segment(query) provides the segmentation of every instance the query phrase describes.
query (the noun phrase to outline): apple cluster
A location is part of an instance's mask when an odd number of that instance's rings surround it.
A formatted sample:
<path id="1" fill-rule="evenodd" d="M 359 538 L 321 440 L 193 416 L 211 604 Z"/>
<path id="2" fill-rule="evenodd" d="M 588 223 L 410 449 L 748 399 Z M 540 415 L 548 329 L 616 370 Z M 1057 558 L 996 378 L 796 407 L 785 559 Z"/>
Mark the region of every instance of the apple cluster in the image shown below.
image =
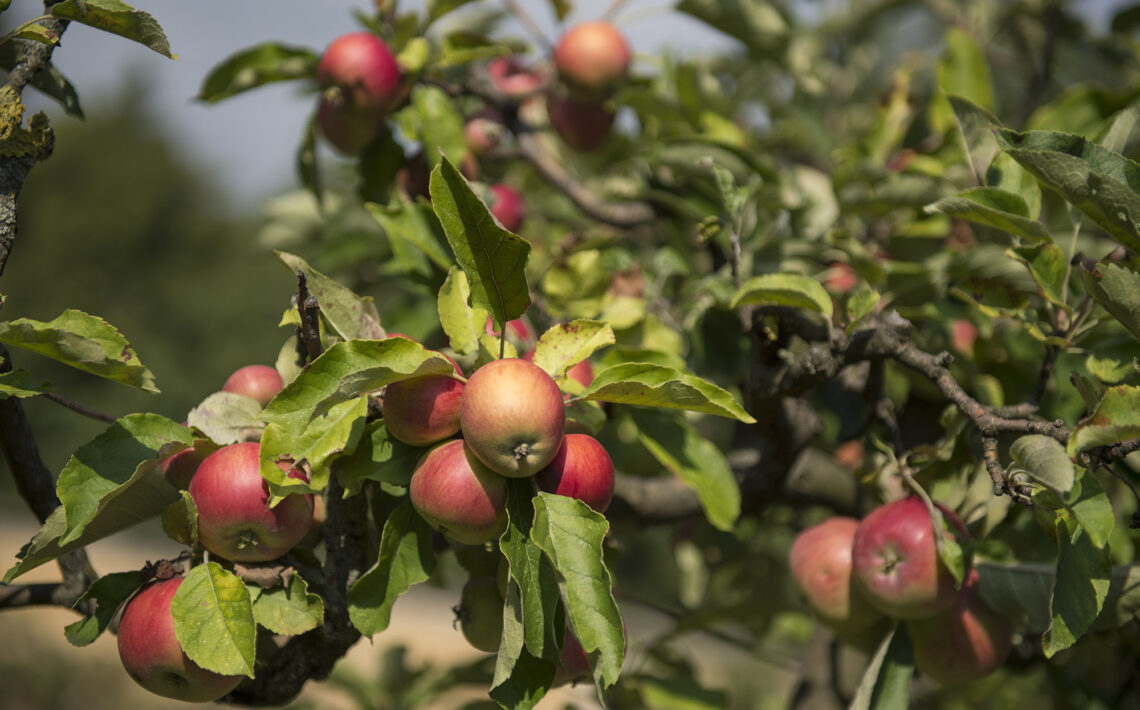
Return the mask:
<path id="1" fill-rule="evenodd" d="M 960 684 L 985 677 L 1002 664 L 1011 650 L 1013 629 L 1009 620 L 986 605 L 980 594 L 978 569 L 968 568 L 960 587 L 938 553 L 934 522 L 925 501 L 913 496 L 877 507 L 862 520 L 836 516 L 800 532 L 789 551 L 789 569 L 814 614 L 844 640 L 863 647 L 880 636 L 889 618 L 905 622 L 913 641 L 915 668 L 943 684 Z M 964 524 L 951 510 L 938 506 L 947 527 L 939 533 L 963 541 L 969 536 Z"/>

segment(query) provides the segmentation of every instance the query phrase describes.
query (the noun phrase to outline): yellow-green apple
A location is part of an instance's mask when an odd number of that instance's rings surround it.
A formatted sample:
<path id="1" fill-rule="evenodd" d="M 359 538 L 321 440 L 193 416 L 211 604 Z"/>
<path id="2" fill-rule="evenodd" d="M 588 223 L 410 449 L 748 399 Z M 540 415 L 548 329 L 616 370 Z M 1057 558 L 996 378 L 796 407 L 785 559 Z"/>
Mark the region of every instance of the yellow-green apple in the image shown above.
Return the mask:
<path id="1" fill-rule="evenodd" d="M 953 575 L 940 559 L 931 517 L 924 501 L 915 495 L 879 507 L 866 516 L 856 528 L 852 545 L 852 567 L 858 588 L 874 608 L 889 616 L 902 619 L 915 619 L 931 616 L 951 606 L 959 595 Z M 967 536 L 966 527 L 950 509 L 938 506 L 952 531 L 939 531 L 963 541 Z"/>
<path id="2" fill-rule="evenodd" d="M 962 592 L 955 604 L 946 610 L 932 617 L 907 622 L 913 643 L 915 664 L 918 669 L 943 684 L 958 684 L 980 679 L 990 674 L 1004 662 L 1012 647 L 1012 625 L 1009 619 L 986 605 L 978 589 L 978 570 L 971 569 L 964 581 Z"/>
<path id="3" fill-rule="evenodd" d="M 377 36 L 368 32 L 352 32 L 340 36 L 333 40 L 322 54 L 317 67 L 317 79 L 323 90 L 317 118 L 318 124 L 332 144 L 346 154 L 355 155 L 375 136 L 384 117 L 402 97 L 402 77 L 394 56 L 385 43 Z"/>
<path id="4" fill-rule="evenodd" d="M 611 458 L 603 446 L 594 437 L 579 433 L 569 433 L 564 436 L 562 445 L 552 461 L 536 475 L 537 486 L 543 491 L 579 499 L 597 512 L 604 513 L 612 499 L 614 488 L 614 470 Z"/>
<path id="5" fill-rule="evenodd" d="M 119 654 L 123 665 L 130 677 L 145 689 L 158 695 L 186 702 L 207 702 L 219 699 L 233 690 L 244 677 L 239 675 L 223 675 L 201 668 L 187 657 L 176 637 L 171 609 L 171 600 L 182 581 L 181 577 L 155 582 L 144 587 L 127 602 L 119 624 L 117 641 Z"/>
<path id="6" fill-rule="evenodd" d="M 576 98 L 565 94 L 549 93 L 546 99 L 548 119 L 552 128 L 567 145 L 576 150 L 587 152 L 600 148 L 609 137 L 616 116 L 604 100 L 591 98 Z"/>
<path id="7" fill-rule="evenodd" d="M 632 53 L 623 35 L 611 23 L 604 21 L 589 21 L 573 26 L 559 38 L 553 53 L 553 62 L 561 78 L 576 87 L 595 92 L 610 88 L 627 75 Z"/>
<path id="8" fill-rule="evenodd" d="M 522 224 L 525 214 L 524 204 L 521 195 L 508 185 L 501 183 L 496 183 L 488 186 L 493 198 L 488 206 L 492 215 L 509 231 L 516 232 Z"/>
<path id="9" fill-rule="evenodd" d="M 859 523 L 855 518 L 836 516 L 804 530 L 796 537 L 789 551 L 789 567 L 793 578 L 804 595 L 809 607 L 820 620 L 843 634 L 854 634 L 874 625 L 883 618 L 868 602 L 854 585 L 852 574 L 852 555 L 853 539 Z"/>
<path id="10" fill-rule="evenodd" d="M 523 97 L 540 89 L 545 83 L 545 77 L 537 70 L 527 66 L 520 57 L 498 57 L 490 61 L 487 66 L 487 74 L 492 84 L 499 92 L 516 99 Z"/>
<path id="11" fill-rule="evenodd" d="M 472 646 L 481 651 L 492 653 L 499 651 L 503 627 L 504 599 L 500 592 L 494 574 L 470 578 L 463 587 L 459 605 L 454 610 L 462 632 L 465 638 Z"/>
<path id="12" fill-rule="evenodd" d="M 275 368 L 264 365 L 248 365 L 238 369 L 229 376 L 222 387 L 222 391 L 247 396 L 257 401 L 264 407 L 283 387 L 283 381 L 281 376 Z"/>
<path id="13" fill-rule="evenodd" d="M 192 478 L 188 489 L 197 509 L 199 541 L 211 553 L 232 561 L 250 562 L 276 559 L 290 550 L 304 538 L 311 528 L 314 506 L 311 495 L 291 494 L 271 509 L 268 505 L 269 497 L 268 483 L 259 472 L 259 442 L 243 442 L 220 448 L 205 458 Z M 304 473 L 297 469 L 289 470 L 288 464 L 278 464 L 292 478 L 305 479 Z"/>
<path id="14" fill-rule="evenodd" d="M 434 528 L 456 541 L 471 545 L 481 544 L 496 538 L 502 531 L 506 523 L 506 479 L 486 467 L 473 455 L 464 441 L 458 439 L 445 442 L 430 450 L 418 463 L 409 484 L 408 494 L 413 507 Z"/>
<path id="15" fill-rule="evenodd" d="M 565 414 L 562 394 L 554 380 L 545 372 L 533 364 L 517 357 L 491 361 L 477 369 L 468 380 L 460 406 L 460 421 L 464 438 L 474 455 L 496 473 L 511 477 L 528 477 L 538 472 L 552 460 L 561 445 L 565 426 Z"/>

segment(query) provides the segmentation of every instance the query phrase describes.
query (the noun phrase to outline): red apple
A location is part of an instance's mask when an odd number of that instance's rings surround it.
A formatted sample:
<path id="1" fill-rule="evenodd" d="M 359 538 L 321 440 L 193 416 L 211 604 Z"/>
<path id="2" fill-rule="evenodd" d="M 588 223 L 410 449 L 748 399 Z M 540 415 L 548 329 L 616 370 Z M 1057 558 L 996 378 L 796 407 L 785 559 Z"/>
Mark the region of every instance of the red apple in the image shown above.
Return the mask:
<path id="1" fill-rule="evenodd" d="M 554 64 L 561 77 L 574 86 L 593 91 L 608 89 L 626 76 L 632 55 L 625 38 L 611 23 L 604 21 L 588 21 L 576 25 L 563 34 L 555 47 L 553 54 Z"/>
<path id="2" fill-rule="evenodd" d="M 522 223 L 525 211 L 521 195 L 511 187 L 501 183 L 497 183 L 489 186 L 493 199 L 489 206 L 491 213 L 508 231 L 517 232 Z"/>
<path id="3" fill-rule="evenodd" d="M 446 375 L 429 375 L 392 383 L 385 389 L 383 403 L 384 422 L 390 434 L 400 441 L 413 446 L 425 446 L 453 436 L 460 431 L 459 410 L 464 387 L 462 382 Z"/>
<path id="4" fill-rule="evenodd" d="M 508 336 L 512 336 L 518 340 L 520 344 L 527 345 L 533 343 L 537 340 L 537 333 L 528 318 L 525 315 L 517 319 L 507 321 L 507 328 Z M 494 337 L 499 337 L 500 331 L 496 330 L 494 321 L 492 317 L 488 316 L 485 327 L 485 332 Z"/>
<path id="5" fill-rule="evenodd" d="M 824 622 L 838 631 L 853 634 L 874 625 L 883 618 L 867 601 L 854 586 L 852 576 L 852 543 L 859 522 L 853 518 L 839 516 L 830 518 L 801 532 L 796 538 L 789 552 L 789 566 L 792 576 L 805 596 L 809 607 Z"/>
<path id="6" fill-rule="evenodd" d="M 955 604 L 948 609 L 932 617 L 907 622 L 913 643 L 915 664 L 918 669 L 943 684 L 959 684 L 983 678 L 998 668 L 1005 660 L 1011 650 L 1012 625 L 1009 619 L 986 605 L 978 589 L 978 571 L 972 568 L 966 576 L 961 594 Z"/>
<path id="7" fill-rule="evenodd" d="M 951 331 L 950 343 L 953 349 L 964 355 L 970 355 L 973 353 L 974 345 L 978 337 L 978 330 L 976 326 L 968 320 L 962 319 L 955 319 L 950 323 Z"/>
<path id="8" fill-rule="evenodd" d="M 475 155 L 480 156 L 490 153 L 498 146 L 505 132 L 501 114 L 493 109 L 484 109 L 470 118 L 464 126 L 464 136 L 469 151 Z"/>
<path id="9" fill-rule="evenodd" d="M 494 575 L 471 577 L 462 589 L 459 607 L 455 607 L 456 616 L 465 639 L 478 650 L 490 653 L 496 653 L 500 647 L 503 625 L 504 599 L 500 592 Z"/>
<path id="10" fill-rule="evenodd" d="M 518 99 L 539 90 L 545 83 L 545 78 L 540 72 L 525 65 L 522 59 L 518 57 L 500 57 L 491 60 L 487 66 L 488 76 L 493 86 L 499 91 L 506 95 Z"/>
<path id="11" fill-rule="evenodd" d="M 852 471 L 857 470 L 863 463 L 865 456 L 865 449 L 861 442 L 855 440 L 851 440 L 843 443 L 836 447 L 833 453 L 833 457 L 835 461 L 845 468 Z"/>
<path id="12" fill-rule="evenodd" d="M 199 450 L 192 446 L 177 453 L 161 462 L 160 468 L 165 478 L 171 485 L 180 490 L 186 490 L 197 468 L 210 452 L 206 450 Z"/>
<path id="13" fill-rule="evenodd" d="M 590 99 L 580 99 L 564 95 L 551 93 L 547 95 L 547 111 L 550 124 L 553 129 L 568 146 L 580 151 L 590 151 L 600 148 L 610 136 L 615 116 L 604 100 Z"/>
<path id="14" fill-rule="evenodd" d="M 580 383 L 585 387 L 589 387 L 593 380 L 594 375 L 592 367 L 588 360 L 582 360 L 572 366 L 566 371 L 566 375 Z M 523 353 L 522 358 L 530 362 L 534 362 L 535 351 L 532 349 Z"/>
<path id="15" fill-rule="evenodd" d="M 533 364 L 517 358 L 510 358 L 493 361 L 479 368 L 468 380 L 460 406 L 461 429 L 468 445 L 477 458 L 497 473 L 512 477 L 526 477 L 538 472 L 553 459 L 561 444 L 565 425 L 565 415 L 562 394 L 554 380 L 545 372 Z"/>
<path id="16" fill-rule="evenodd" d="M 611 458 L 603 446 L 594 438 L 586 434 L 572 433 L 564 436 L 562 445 L 552 461 L 536 475 L 536 481 L 539 488 L 544 491 L 574 498 L 582 501 L 599 513 L 604 513 L 611 501 L 614 489 L 614 470 Z"/>
<path id="17" fill-rule="evenodd" d="M 832 263 L 827 275 L 824 279 L 823 285 L 830 291 L 837 294 L 843 294 L 849 292 L 858 282 L 858 276 L 854 270 L 850 265 L 838 262 Z"/>
<path id="18" fill-rule="evenodd" d="M 283 381 L 281 376 L 274 367 L 263 365 L 248 365 L 238 369 L 228 377 L 223 386 L 222 391 L 243 395 L 256 400 L 264 407 L 283 387 Z"/>
<path id="19" fill-rule="evenodd" d="M 435 447 L 420 460 L 412 476 L 408 491 L 412 505 L 430 525 L 456 541 L 472 545 L 482 544 L 496 538 L 502 531 L 506 522 L 506 480 L 478 461 L 463 440 L 452 440 Z"/>
<path id="20" fill-rule="evenodd" d="M 383 120 L 383 115 L 378 116 L 368 112 L 354 112 L 346 110 L 338 96 L 324 96 L 319 100 L 316 118 L 317 126 L 328 141 L 345 156 L 358 156 L 377 135 Z"/>
<path id="21" fill-rule="evenodd" d="M 559 666 L 556 670 L 552 686 L 557 686 L 583 678 L 592 676 L 593 672 L 588 656 L 577 638 L 567 625 L 564 632 L 562 650 L 560 656 Z"/>
<path id="22" fill-rule="evenodd" d="M 210 454 L 197 469 L 188 489 L 197 507 L 199 540 L 207 550 L 228 560 L 245 562 L 273 560 L 291 550 L 309 531 L 312 523 L 314 507 L 311 495 L 289 495 L 274 508 L 268 508 L 269 493 L 268 484 L 259 472 L 259 442 L 243 442 L 223 447 Z M 303 479 L 305 474 L 294 468 L 288 475 Z"/>
<path id="23" fill-rule="evenodd" d="M 318 109 L 317 122 L 323 133 L 339 150 L 348 155 L 356 155 L 375 137 L 385 116 L 402 97 L 401 74 L 393 54 L 379 37 L 369 32 L 354 32 L 339 36 L 326 49 L 319 60 L 316 79 L 324 90 Z"/>
<path id="24" fill-rule="evenodd" d="M 939 558 L 932 521 L 924 502 L 916 495 L 878 507 L 866 516 L 856 529 L 853 540 L 852 563 L 857 586 L 874 608 L 888 616 L 904 619 L 916 619 L 931 616 L 951 606 L 959 595 L 953 576 Z M 938 506 L 960 540 L 968 534 L 961 521 L 951 510 Z"/>
<path id="25" fill-rule="evenodd" d="M 119 654 L 124 667 L 132 679 L 145 689 L 158 695 L 186 702 L 207 702 L 219 699 L 233 690 L 241 681 L 243 676 L 218 674 L 201 668 L 185 655 L 175 635 L 173 619 L 170 608 L 171 600 L 182 581 L 180 577 L 146 585 L 127 602 L 119 624 L 117 641 Z"/>

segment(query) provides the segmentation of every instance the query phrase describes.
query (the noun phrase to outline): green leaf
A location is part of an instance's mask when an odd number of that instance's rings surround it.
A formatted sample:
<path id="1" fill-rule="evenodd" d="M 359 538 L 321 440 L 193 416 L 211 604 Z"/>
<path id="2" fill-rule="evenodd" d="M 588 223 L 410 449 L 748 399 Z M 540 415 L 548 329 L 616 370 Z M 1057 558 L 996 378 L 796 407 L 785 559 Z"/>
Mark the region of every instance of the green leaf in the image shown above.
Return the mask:
<path id="1" fill-rule="evenodd" d="M 31 78 L 30 84 L 37 89 L 60 104 L 67 114 L 82 119 L 84 117 L 75 88 L 71 83 L 53 64 L 49 62 Z M 19 43 L 5 42 L 0 45 L 0 68 L 10 72 L 22 55 L 20 50 Z"/>
<path id="2" fill-rule="evenodd" d="M 386 336 L 372 297 L 360 297 L 344 286 L 314 269 L 299 257 L 282 251 L 275 251 L 276 255 L 292 273 L 301 272 L 305 274 L 309 293 L 317 299 L 322 315 L 335 332 L 344 340 L 363 339 L 382 339 Z"/>
<path id="3" fill-rule="evenodd" d="M 390 435 L 382 420 L 368 422 L 360 440 L 352 454 L 338 459 L 336 463 L 336 476 L 344 487 L 346 496 L 355 495 L 361 491 L 365 481 L 374 481 L 407 487 L 418 460 L 423 456 L 423 448 L 404 444 Z"/>
<path id="4" fill-rule="evenodd" d="M 737 419 L 746 423 L 754 423 L 755 419 L 746 412 L 728 392 L 694 375 L 683 373 L 667 367 L 645 363 L 630 363 L 613 366 L 599 372 L 582 398 L 597 401 L 688 410 Z"/>
<path id="5" fill-rule="evenodd" d="M 96 604 L 94 614 L 65 627 L 65 636 L 71 644 L 80 647 L 90 645 L 109 626 L 119 606 L 131 596 L 143 583 L 142 574 L 138 570 L 105 575 L 92 584 L 77 601 L 77 604 L 92 601 Z"/>
<path id="6" fill-rule="evenodd" d="M 25 370 L 19 369 L 0 374 L 0 399 L 11 397 L 23 398 L 37 396 L 53 389 L 48 382 L 42 382 L 38 384 L 32 384 L 30 380 L 31 374 Z"/>
<path id="7" fill-rule="evenodd" d="M 1008 253 L 1014 255 L 1015 259 L 1025 264 L 1034 280 L 1041 289 L 1043 295 L 1051 302 L 1064 308 L 1068 308 L 1062 297 L 1065 282 L 1068 275 L 1068 261 L 1060 247 L 1053 243 L 1042 243 L 1027 247 L 1012 248 Z"/>
<path id="8" fill-rule="evenodd" d="M 438 309 L 440 322 L 445 333 L 448 337 L 451 348 L 461 355 L 468 355 L 478 352 L 480 336 L 485 335 L 488 312 L 483 309 L 470 307 L 470 287 L 465 273 L 452 265 L 445 281 L 438 294 Z"/>
<path id="9" fill-rule="evenodd" d="M 833 309 L 831 298 L 823 286 L 814 279 L 800 274 L 788 273 L 777 273 L 755 277 L 744 283 L 733 298 L 731 304 L 733 309 L 743 305 L 781 305 L 804 309 L 821 313 L 829 323 L 832 317 Z"/>
<path id="10" fill-rule="evenodd" d="M 1042 187 L 1035 177 L 1007 153 L 1001 151 L 991 162 L 985 172 L 985 184 L 989 187 L 1000 189 L 1017 195 L 1022 198 L 1028 208 L 1027 216 L 1032 219 L 1038 219 L 1041 213 L 1042 201 Z"/>
<path id="11" fill-rule="evenodd" d="M 1098 379 L 1105 383 L 1114 384 L 1121 382 L 1140 368 L 1136 359 L 1136 346 L 1130 339 L 1121 347 L 1098 349 L 1096 353 L 1091 353 L 1086 357 L 1085 364 L 1090 373 Z"/>
<path id="12" fill-rule="evenodd" d="M 872 313 L 883 297 L 879 292 L 865 284 L 860 284 L 857 290 L 847 300 L 847 316 L 848 320 L 847 333 L 852 333 L 861 320 Z"/>
<path id="13" fill-rule="evenodd" d="M 1087 632 L 1101 611 L 1109 589 L 1111 570 L 1107 550 L 1097 549 L 1083 529 L 1079 529 L 1070 536 L 1063 523 L 1057 525 L 1059 552 L 1056 577 L 1050 607 L 1051 624 L 1042 637 L 1042 647 L 1046 657 L 1050 658 L 1058 652 L 1068 648 Z"/>
<path id="14" fill-rule="evenodd" d="M 940 87 L 948 93 L 962 96 L 976 105 L 991 110 L 994 105 L 993 87 L 989 68 L 984 51 L 973 35 L 955 26 L 951 26 L 947 31 L 945 37 L 946 50 L 942 60 L 939 64 L 937 76 Z"/>
<path id="15" fill-rule="evenodd" d="M 242 580 L 214 561 L 194 566 L 180 584 L 171 601 L 171 613 L 173 617 L 175 634 L 186 656 L 203 668 L 221 674 L 254 676 L 256 628 L 249 593 Z"/>
<path id="16" fill-rule="evenodd" d="M 294 574 L 288 587 L 276 587 L 260 591 L 252 605 L 253 615 L 256 623 L 276 634 L 294 636 L 318 627 L 324 620 L 325 608 L 323 600 L 319 595 L 308 591 L 308 584 L 300 575 Z"/>
<path id="17" fill-rule="evenodd" d="M 1140 165 L 1119 154 L 1105 149 L 1077 135 L 1047 131 L 1032 131 L 1021 133 L 1003 129 L 997 132 L 998 141 L 1005 151 L 1036 177 L 1044 185 L 1056 191 L 1123 245 L 1135 252 L 1140 252 L 1140 181 Z"/>
<path id="18" fill-rule="evenodd" d="M 1010 447 L 1011 457 L 1036 481 L 1059 494 L 1065 494 L 1072 488 L 1075 477 L 1074 465 L 1063 445 L 1051 437 L 1040 435 L 1027 435 L 1019 438 Z"/>
<path id="19" fill-rule="evenodd" d="M 394 251 L 398 251 L 401 244 L 406 243 L 425 255 L 440 269 L 447 270 L 453 265 L 453 259 L 446 246 L 446 237 L 438 220 L 430 205 L 421 203 L 412 205 L 402 204 L 397 207 L 386 207 L 371 202 L 365 206 L 385 231 L 393 245 Z"/>
<path id="20" fill-rule="evenodd" d="M 1107 389 L 1103 397 L 1093 412 L 1079 423 L 1070 438 L 1068 446 L 1068 454 L 1075 459 L 1081 451 L 1091 448 L 1115 443 L 1140 436 L 1140 388 L 1132 386 L 1116 386 Z"/>
<path id="21" fill-rule="evenodd" d="M 319 161 L 319 153 L 317 148 L 319 128 L 317 124 L 317 111 L 315 108 L 306 122 L 295 154 L 294 165 L 300 183 L 313 197 L 318 211 L 323 211 L 323 187 Z"/>
<path id="22" fill-rule="evenodd" d="M 1087 471 L 1081 469 L 1072 490 L 1065 499 L 1064 505 L 1075 522 L 1084 530 L 1093 546 L 1099 549 L 1104 548 L 1108 543 L 1116 524 L 1116 519 L 1109 496 L 1095 476 Z M 1076 527 L 1070 526 L 1070 531 Z"/>
<path id="23" fill-rule="evenodd" d="M 137 42 L 169 58 L 177 58 L 171 53 L 168 41 L 160 25 L 150 14 L 135 9 L 120 0 L 66 0 L 51 6 L 50 13 L 53 17 L 78 22 Z"/>
<path id="24" fill-rule="evenodd" d="M 273 82 L 315 77 L 319 56 L 308 48 L 293 47 L 275 42 L 266 42 L 245 49 L 233 54 L 214 67 L 203 81 L 197 98 L 203 102 L 212 103 Z"/>
<path id="25" fill-rule="evenodd" d="M 570 0 L 549 0 L 549 3 L 554 11 L 555 15 L 561 23 L 573 9 L 573 6 Z"/>
<path id="26" fill-rule="evenodd" d="M 721 0 L 680 0 L 676 6 L 676 11 L 688 14 L 743 42 L 752 54 L 763 54 L 775 51 L 784 45 L 790 29 L 788 21 L 777 6 L 768 0 L 734 0 L 728 3 Z"/>
<path id="27" fill-rule="evenodd" d="M 467 275 L 472 293 L 472 306 L 485 308 L 491 314 L 499 328 L 507 321 L 521 316 L 531 304 L 525 270 L 531 248 L 527 241 L 501 227 L 451 162 L 445 158 L 431 173 L 430 188 L 433 205 L 459 265 Z"/>
<path id="28" fill-rule="evenodd" d="M 187 416 L 188 426 L 197 428 L 216 444 L 225 445 L 247 440 L 248 436 L 261 430 L 264 425 L 261 419 L 262 408 L 259 402 L 251 397 L 229 392 L 214 392 L 190 411 Z"/>
<path id="29" fill-rule="evenodd" d="M 929 214 L 942 214 L 998 229 L 1036 243 L 1052 243 L 1052 237 L 1043 224 L 1029 217 L 1029 207 L 1021 196 L 995 187 L 979 187 L 962 191 L 955 195 L 943 198 L 927 206 L 924 211 Z"/>
<path id="30" fill-rule="evenodd" d="M 426 25 L 429 25 L 441 17 L 451 12 L 472 2 L 474 0 L 427 0 L 427 21 Z"/>
<path id="31" fill-rule="evenodd" d="M 615 343 L 615 336 L 609 324 L 601 321 L 577 320 L 568 323 L 558 324 L 549 329 L 540 337 L 535 349 L 533 363 L 556 379 L 563 377 L 569 368 L 586 359 L 598 350 Z"/>
<path id="32" fill-rule="evenodd" d="M 154 376 L 140 361 L 132 346 L 115 328 L 101 319 L 77 310 L 68 309 L 52 321 L 44 322 L 28 319 L 0 322 L 0 342 L 40 354 L 82 371 L 153 393 L 160 392 L 154 383 Z"/>
<path id="33" fill-rule="evenodd" d="M 622 680 L 623 687 L 634 689 L 640 697 L 643 706 L 647 710 L 721 710 L 728 706 L 728 697 L 725 691 L 706 688 L 698 684 L 696 678 L 680 675 L 665 677 L 656 677 L 645 675 L 625 675 Z"/>
<path id="34" fill-rule="evenodd" d="M 413 88 L 409 105 L 398 113 L 396 117 L 398 123 L 406 135 L 422 143 L 424 156 L 430 166 L 436 166 L 443 160 L 460 160 L 467 150 L 464 134 L 464 121 L 454 102 L 443 89 L 433 86 L 420 84 Z"/>
<path id="35" fill-rule="evenodd" d="M 161 522 L 163 530 L 172 540 L 191 547 L 197 544 L 198 536 L 197 512 L 195 504 L 188 491 L 180 490 L 181 499 L 167 506 L 163 509 Z"/>
<path id="36" fill-rule="evenodd" d="M 625 641 L 622 622 L 611 588 L 611 576 L 603 561 L 603 542 L 609 526 L 604 516 L 595 512 L 582 502 L 572 498 L 541 492 L 534 499 L 534 520 L 530 536 L 550 559 L 565 581 L 564 601 L 569 624 L 591 661 L 598 685 L 603 688 L 614 684 L 619 677 L 625 650 Z"/>
<path id="37" fill-rule="evenodd" d="M 894 628 L 883 640 L 869 663 L 848 710 L 906 710 L 909 706 L 910 684 L 914 668 L 912 643 L 904 623 L 896 623 Z"/>
<path id="38" fill-rule="evenodd" d="M 732 530 L 740 514 L 741 496 L 738 484 L 728 463 L 720 449 L 681 418 L 648 412 L 636 412 L 634 416 L 638 429 L 638 440 L 666 470 L 675 475 L 696 492 L 709 522 L 718 529 L 728 531 Z"/>
<path id="39" fill-rule="evenodd" d="M 965 145 L 967 157 L 978 182 L 984 184 L 986 170 L 1000 150 L 992 131 L 993 126 L 1001 126 L 1000 121 L 988 110 L 979 106 L 966 97 L 948 93 L 947 98 L 955 116 Z"/>
<path id="40" fill-rule="evenodd" d="M 1082 265 L 1080 272 L 1089 295 L 1124 326 L 1136 339 L 1140 341 L 1140 275 L 1124 267 L 1112 263 L 1100 262 L 1091 272 Z"/>
<path id="41" fill-rule="evenodd" d="M 56 33 L 39 24 L 32 24 L 23 27 L 12 36 L 16 38 L 30 40 L 49 45 L 57 45 L 60 38 Z"/>
<path id="42" fill-rule="evenodd" d="M 509 524 L 499 540 L 499 548 L 508 562 L 508 576 L 518 586 L 520 617 L 525 648 L 532 656 L 554 662 L 559 658 L 559 649 L 562 639 L 554 635 L 554 621 L 559 602 L 559 588 L 557 575 L 549 560 L 531 537 L 534 510 L 531 481 L 512 479 L 508 484 L 507 508 Z"/>
<path id="43" fill-rule="evenodd" d="M 377 562 L 353 584 L 348 594 L 349 616 L 354 626 L 363 634 L 369 637 L 386 629 L 389 623 L 392 607 L 398 597 L 413 585 L 426 581 L 435 568 L 435 556 L 432 546 L 432 529 L 412 508 L 410 503 L 406 502 L 390 514 L 384 525 Z"/>
<path id="44" fill-rule="evenodd" d="M 1055 584 L 1057 568 L 1055 564 L 1039 563 L 1001 564 L 977 559 L 974 564 L 979 573 L 979 591 L 986 604 L 1025 628 L 1028 633 L 1043 633 L 1051 622 L 1050 611 L 1050 601 Z"/>
<path id="45" fill-rule="evenodd" d="M 309 421 L 302 431 L 289 430 L 277 423 L 269 423 L 262 436 L 260 447 L 260 472 L 269 484 L 271 494 L 269 504 L 274 505 L 290 493 L 319 493 L 327 486 L 331 472 L 331 463 L 336 457 L 354 450 L 364 431 L 368 405 L 365 397 L 361 396 L 338 404 Z M 311 479 L 307 484 L 302 480 L 290 477 L 275 464 L 280 460 L 307 461 L 311 471 Z"/>
<path id="46" fill-rule="evenodd" d="M 555 664 L 533 656 L 521 646 L 518 655 L 508 665 L 504 665 L 504 653 L 500 651 L 495 675 L 489 695 L 502 708 L 509 710 L 530 710 L 545 696 L 553 681 L 555 673 Z"/>

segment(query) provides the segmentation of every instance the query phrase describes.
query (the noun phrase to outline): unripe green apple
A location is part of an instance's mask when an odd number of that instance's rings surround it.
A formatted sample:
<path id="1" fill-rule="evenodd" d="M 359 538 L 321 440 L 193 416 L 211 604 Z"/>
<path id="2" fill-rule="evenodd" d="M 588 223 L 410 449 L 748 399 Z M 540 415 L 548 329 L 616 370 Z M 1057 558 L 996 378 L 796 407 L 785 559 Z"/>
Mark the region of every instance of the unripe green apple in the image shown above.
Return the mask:
<path id="1" fill-rule="evenodd" d="M 454 608 L 463 635 L 472 646 L 481 651 L 492 653 L 499 651 L 503 627 L 504 599 L 499 591 L 495 575 L 471 577 L 462 589 L 459 606 Z"/>
<path id="2" fill-rule="evenodd" d="M 478 545 L 498 537 L 506 523 L 506 480 L 482 464 L 471 452 L 463 440 L 450 440 L 432 449 L 419 462 L 409 484 L 408 494 L 413 507 L 430 525 L 452 539 L 470 545 Z"/>
<path id="3" fill-rule="evenodd" d="M 819 619 L 833 628 L 846 634 L 854 634 L 874 625 L 884 618 L 870 604 L 857 589 L 852 578 L 852 551 L 853 539 L 859 523 L 855 518 L 836 516 L 828 519 L 801 532 L 794 541 L 789 553 L 789 567 L 793 578 L 805 596 L 809 606 Z"/>

